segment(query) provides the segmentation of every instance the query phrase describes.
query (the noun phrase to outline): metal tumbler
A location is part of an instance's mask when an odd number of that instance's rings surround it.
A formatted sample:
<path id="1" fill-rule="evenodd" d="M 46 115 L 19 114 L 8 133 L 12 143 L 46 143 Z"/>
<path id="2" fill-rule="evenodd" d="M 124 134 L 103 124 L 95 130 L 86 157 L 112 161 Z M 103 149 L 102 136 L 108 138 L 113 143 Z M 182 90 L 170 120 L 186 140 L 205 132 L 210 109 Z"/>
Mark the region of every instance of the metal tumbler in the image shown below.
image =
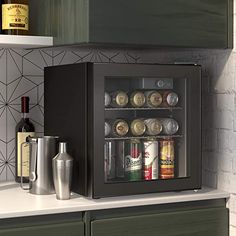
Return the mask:
<path id="1" fill-rule="evenodd" d="M 60 143 L 59 144 L 59 152 L 53 159 L 53 177 L 56 194 L 56 198 L 59 200 L 66 200 L 70 199 L 71 186 L 72 176 L 73 159 L 72 158 L 67 152 L 67 144 L 63 142 L 62 142 Z"/>

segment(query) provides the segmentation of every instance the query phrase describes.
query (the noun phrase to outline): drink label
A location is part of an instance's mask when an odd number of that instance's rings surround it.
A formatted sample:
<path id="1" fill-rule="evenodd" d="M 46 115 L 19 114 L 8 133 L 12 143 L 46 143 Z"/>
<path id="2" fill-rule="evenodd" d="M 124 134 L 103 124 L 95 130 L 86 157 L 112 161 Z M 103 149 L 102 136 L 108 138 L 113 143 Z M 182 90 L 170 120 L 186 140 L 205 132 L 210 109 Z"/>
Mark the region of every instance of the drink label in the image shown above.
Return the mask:
<path id="1" fill-rule="evenodd" d="M 2 29 L 5 30 L 15 29 L 24 30 L 29 30 L 29 24 L 28 20 L 29 14 L 29 9 L 28 5 L 22 4 L 2 4 Z"/>
<path id="2" fill-rule="evenodd" d="M 29 175 L 29 165 L 30 149 L 29 144 L 24 144 L 22 147 L 22 153 L 21 151 L 21 144 L 25 142 L 26 142 L 26 138 L 29 136 L 34 137 L 36 133 L 32 132 L 18 132 L 17 135 L 17 176 L 20 177 L 21 175 L 21 160 L 22 162 L 22 176 L 24 177 L 28 177 Z M 22 154 L 22 157 L 21 155 Z"/>
<path id="3" fill-rule="evenodd" d="M 148 142 L 144 142 L 144 160 L 143 158 L 144 166 L 144 179 L 147 180 L 158 179 L 158 142 L 156 141 L 146 141 Z"/>
<path id="4" fill-rule="evenodd" d="M 174 159 L 174 142 L 172 141 L 161 141 L 160 161 L 160 177 L 163 178 L 173 178 L 174 176 L 174 170 L 175 166 Z"/>
<path id="5" fill-rule="evenodd" d="M 135 157 L 130 155 L 127 155 L 125 158 L 125 169 L 126 171 L 130 171 L 141 170 L 142 168 L 142 156 L 140 152 L 139 155 Z"/>

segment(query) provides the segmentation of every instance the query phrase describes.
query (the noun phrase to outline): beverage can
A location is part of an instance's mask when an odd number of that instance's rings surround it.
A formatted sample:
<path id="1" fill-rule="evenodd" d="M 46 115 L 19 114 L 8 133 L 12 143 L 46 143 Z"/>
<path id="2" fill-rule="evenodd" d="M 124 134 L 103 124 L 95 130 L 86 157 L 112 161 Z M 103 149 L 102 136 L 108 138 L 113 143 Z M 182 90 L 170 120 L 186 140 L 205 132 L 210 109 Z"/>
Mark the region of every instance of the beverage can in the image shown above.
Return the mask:
<path id="1" fill-rule="evenodd" d="M 163 133 L 167 135 L 173 135 L 178 132 L 179 128 L 179 125 L 177 121 L 171 118 L 163 118 L 165 119 L 161 119 L 162 127 L 163 129 Z"/>
<path id="2" fill-rule="evenodd" d="M 113 93 L 112 94 L 112 100 L 111 105 L 114 107 L 125 107 L 128 103 L 129 99 L 127 93 L 123 91 L 117 91 Z"/>
<path id="3" fill-rule="evenodd" d="M 113 141 L 106 141 L 104 145 L 104 172 L 105 182 L 107 182 L 115 178 L 115 142 Z"/>
<path id="4" fill-rule="evenodd" d="M 144 122 L 146 126 L 146 134 L 148 135 L 152 135 L 154 136 L 160 134 L 162 130 L 162 124 L 160 120 L 156 119 L 147 119 L 145 120 L 144 121 Z"/>
<path id="5" fill-rule="evenodd" d="M 105 122 L 104 133 L 105 133 L 105 137 L 109 136 L 111 132 L 111 125 L 107 122 Z"/>
<path id="6" fill-rule="evenodd" d="M 136 136 L 140 136 L 144 134 L 146 130 L 146 126 L 143 120 L 139 119 L 136 119 L 132 121 L 130 127 L 132 135 Z"/>
<path id="7" fill-rule="evenodd" d="M 174 141 L 172 140 L 164 140 L 160 141 L 160 178 L 163 179 L 174 178 L 174 165 L 175 167 L 174 158 Z"/>
<path id="8" fill-rule="evenodd" d="M 138 181 L 142 179 L 142 146 L 140 141 L 136 139 L 132 139 L 125 142 L 125 176 L 127 181 Z"/>
<path id="9" fill-rule="evenodd" d="M 130 98 L 130 102 L 133 107 L 137 107 L 138 108 L 144 106 L 146 98 L 145 100 L 145 96 L 143 92 L 139 91 L 135 91 L 131 94 Z"/>
<path id="10" fill-rule="evenodd" d="M 177 105 L 179 100 L 179 98 L 177 94 L 178 93 L 176 93 L 172 91 L 165 91 L 163 94 L 163 104 L 167 106 L 173 107 Z"/>
<path id="11" fill-rule="evenodd" d="M 104 99 L 104 103 L 105 107 L 108 107 L 111 103 L 111 95 L 110 97 L 109 93 L 105 92 Z"/>
<path id="12" fill-rule="evenodd" d="M 159 149 L 158 145 L 158 141 L 154 139 L 150 139 L 148 140 L 143 142 L 144 149 L 143 162 L 143 176 L 145 180 L 151 180 L 158 179 L 158 174 L 159 176 L 158 169 L 158 160 L 159 162 L 158 153 Z"/>
<path id="13" fill-rule="evenodd" d="M 160 106 L 162 103 L 162 95 L 158 92 L 154 90 L 152 91 L 147 91 L 145 92 L 146 100 L 146 104 L 148 107 L 152 107 L 156 108 Z"/>
<path id="14" fill-rule="evenodd" d="M 127 122 L 126 121 L 122 119 L 117 119 L 119 120 L 115 120 L 112 126 L 113 135 L 122 137 L 126 135 L 127 134 L 129 130 L 129 126 Z"/>

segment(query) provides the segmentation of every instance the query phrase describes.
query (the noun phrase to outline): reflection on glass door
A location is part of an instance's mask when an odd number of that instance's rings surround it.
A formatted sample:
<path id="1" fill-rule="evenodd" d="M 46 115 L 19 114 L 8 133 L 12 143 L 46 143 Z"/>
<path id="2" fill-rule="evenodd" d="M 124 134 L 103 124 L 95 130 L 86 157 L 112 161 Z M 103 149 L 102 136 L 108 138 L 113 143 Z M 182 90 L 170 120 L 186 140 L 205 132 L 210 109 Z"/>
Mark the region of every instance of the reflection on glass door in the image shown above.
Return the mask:
<path id="1" fill-rule="evenodd" d="M 150 181 L 163 180 L 177 178 L 183 178 L 189 176 L 188 163 L 186 152 L 187 143 L 186 130 L 186 107 L 187 100 L 186 95 L 187 83 L 187 79 L 161 78 L 138 78 L 110 77 L 105 79 L 104 103 L 105 121 L 104 163 L 105 182 L 109 183 L 135 181 Z M 153 84 L 157 85 L 157 89 L 153 89 Z"/>

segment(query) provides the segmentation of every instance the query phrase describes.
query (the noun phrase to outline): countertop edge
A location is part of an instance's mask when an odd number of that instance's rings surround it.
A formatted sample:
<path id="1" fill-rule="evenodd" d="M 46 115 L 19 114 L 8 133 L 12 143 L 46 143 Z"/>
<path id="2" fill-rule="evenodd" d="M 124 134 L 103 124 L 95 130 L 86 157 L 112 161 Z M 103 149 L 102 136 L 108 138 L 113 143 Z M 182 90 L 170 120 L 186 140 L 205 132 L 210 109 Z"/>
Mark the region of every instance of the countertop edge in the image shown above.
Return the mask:
<path id="1" fill-rule="evenodd" d="M 187 191 L 167 193 L 155 194 L 135 195 L 131 196 L 110 198 L 95 199 L 91 199 L 80 196 L 75 193 L 71 200 L 65 201 L 59 201 L 55 199 L 55 195 L 43 196 L 34 196 L 28 193 L 24 193 L 18 188 L 15 189 L 16 193 L 16 197 L 18 196 L 19 200 L 25 199 L 25 206 L 23 205 L 18 206 L 17 203 L 14 203 L 8 207 L 5 203 L 0 203 L 0 219 L 35 216 L 43 215 L 58 214 L 78 212 L 89 211 L 112 209 L 131 207 L 166 204 L 186 202 L 197 201 L 220 199 L 228 199 L 230 196 L 230 194 L 226 192 L 219 190 L 205 187 L 201 190 L 194 192 L 193 190 Z M 9 195 L 15 190 L 13 189 L 4 191 L 3 197 L 10 201 L 12 201 L 7 198 L 9 190 Z M 1 196 L 1 190 L 0 193 Z"/>

